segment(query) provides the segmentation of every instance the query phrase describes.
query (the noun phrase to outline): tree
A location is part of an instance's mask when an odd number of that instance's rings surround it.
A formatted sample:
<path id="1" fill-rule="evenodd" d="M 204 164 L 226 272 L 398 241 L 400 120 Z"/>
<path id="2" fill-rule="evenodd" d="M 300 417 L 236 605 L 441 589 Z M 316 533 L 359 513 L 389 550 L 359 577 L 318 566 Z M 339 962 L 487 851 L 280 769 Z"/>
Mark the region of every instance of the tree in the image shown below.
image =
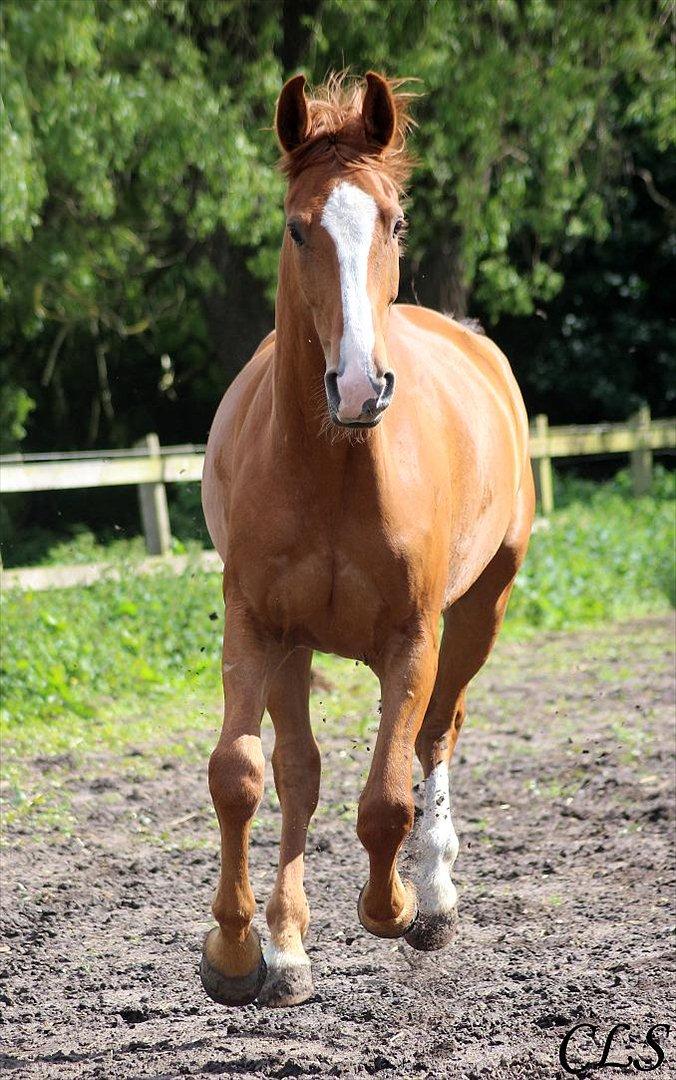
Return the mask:
<path id="1" fill-rule="evenodd" d="M 112 1 L 57 5 L 50 0 L 9 0 L 2 8 L 3 87 L 2 140 L 3 347 L 10 394 L 21 408 L 17 385 L 39 400 L 43 420 L 47 393 L 51 398 L 48 441 L 56 437 L 64 445 L 129 438 L 136 403 L 158 400 L 154 390 L 162 380 L 167 389 L 204 371 L 203 360 L 211 355 L 202 298 L 215 288 L 225 246 L 260 252 L 254 269 L 270 281 L 272 236 L 279 233 L 281 182 L 274 168 L 275 151 L 260 135 L 279 82 L 278 64 L 246 46 L 258 10 L 261 24 L 257 47 L 265 44 L 266 27 L 272 27 L 266 4 L 249 4 L 245 21 L 241 5 L 175 0 L 144 4 Z M 169 347 L 181 355 L 180 367 L 165 358 Z M 80 407 L 89 394 L 87 416 Z M 74 387 L 77 405 L 69 404 Z"/>
<path id="2" fill-rule="evenodd" d="M 609 233 L 614 186 L 625 169 L 633 147 L 622 140 L 629 117 L 640 118 L 645 133 L 665 148 L 674 138 L 673 54 L 668 32 L 670 5 L 642 0 L 563 2 L 559 0 L 475 0 L 471 3 L 443 0 L 385 5 L 373 0 L 358 5 L 364 19 L 356 19 L 352 0 L 334 0 L 324 6 L 318 32 L 320 69 L 331 57 L 331 44 L 339 40 L 346 56 L 420 78 L 421 99 L 416 111 L 419 127 L 414 142 L 421 165 L 416 172 L 410 216 L 415 220 L 410 249 L 411 276 L 422 301 L 464 315 L 470 294 L 493 322 L 501 313 L 527 314 L 556 294 L 562 285 L 561 258 L 583 241 L 601 242 Z"/>
<path id="3" fill-rule="evenodd" d="M 421 301 L 462 315 L 469 307 L 518 343 L 526 394 L 539 401 L 568 383 L 572 393 L 555 398 L 566 410 L 594 379 L 577 354 L 590 327 L 600 357 L 610 336 L 612 354 L 624 369 L 617 394 L 592 393 L 591 402 L 618 411 L 644 390 L 623 340 L 638 329 L 619 318 L 597 326 L 587 320 L 599 293 L 585 283 L 585 269 L 598 257 L 606 274 L 627 277 L 631 238 L 624 216 L 630 215 L 645 243 L 642 295 L 653 295 L 649 250 L 655 244 L 667 260 L 668 198 L 661 185 L 674 177 L 665 163 L 674 145 L 674 106 L 670 6 L 666 0 L 396 0 L 93 0 L 64 4 L 49 0 L 6 0 L 0 12 L 2 74 L 0 195 L 2 216 L 2 415 L 6 442 L 14 446 L 27 429 L 31 449 L 128 443 L 152 426 L 168 441 L 203 439 L 218 396 L 270 325 L 284 193 L 270 123 L 282 79 L 301 67 L 315 82 L 347 62 L 357 74 L 371 67 L 421 79 L 414 146 L 419 162 L 411 188 L 409 250 L 403 290 Z M 572 287 L 577 290 L 577 330 L 566 337 L 563 322 Z M 649 341 L 661 340 L 666 312 L 654 310 Z M 653 382 L 657 394 L 667 369 L 660 366 Z M 645 209 L 650 182 L 658 197 Z M 632 310 L 643 326 L 647 307 Z"/>

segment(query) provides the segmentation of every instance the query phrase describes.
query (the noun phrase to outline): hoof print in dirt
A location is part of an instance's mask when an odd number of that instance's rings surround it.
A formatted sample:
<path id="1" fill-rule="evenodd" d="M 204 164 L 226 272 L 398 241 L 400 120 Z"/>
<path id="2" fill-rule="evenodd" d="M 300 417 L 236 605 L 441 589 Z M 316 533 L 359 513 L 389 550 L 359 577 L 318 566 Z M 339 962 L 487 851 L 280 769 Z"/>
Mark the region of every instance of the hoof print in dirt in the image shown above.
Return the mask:
<path id="1" fill-rule="evenodd" d="M 200 966 L 200 977 L 205 991 L 212 1000 L 219 1004 L 229 1006 L 241 1006 L 250 1004 L 255 1000 L 264 984 L 267 972 L 266 962 L 261 958 L 259 966 L 248 975 L 240 977 L 229 977 L 219 972 L 203 953 Z"/>
<path id="2" fill-rule="evenodd" d="M 264 985 L 257 999 L 257 1005 L 275 1008 L 290 1007 L 304 1003 L 314 994 L 315 990 L 311 972 L 311 966 L 307 963 L 282 969 L 268 968 L 268 974 Z"/>
<path id="3" fill-rule="evenodd" d="M 419 912 L 417 918 L 405 936 L 405 940 L 410 946 L 418 951 L 437 951 L 451 943 L 456 938 L 458 927 L 458 919 L 457 908 L 453 908 L 449 914 L 440 914 Z"/>

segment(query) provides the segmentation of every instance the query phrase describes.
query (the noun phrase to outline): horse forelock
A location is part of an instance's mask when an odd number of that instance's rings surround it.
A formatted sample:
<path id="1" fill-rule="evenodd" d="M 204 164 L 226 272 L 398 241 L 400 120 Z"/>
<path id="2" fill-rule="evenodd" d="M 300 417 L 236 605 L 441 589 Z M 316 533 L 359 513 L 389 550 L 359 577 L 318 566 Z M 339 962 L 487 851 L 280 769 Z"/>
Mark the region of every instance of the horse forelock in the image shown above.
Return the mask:
<path id="1" fill-rule="evenodd" d="M 410 103 L 418 95 L 399 89 L 407 80 L 387 80 L 396 108 L 396 123 L 393 137 L 389 145 L 383 148 L 368 139 L 362 118 L 362 111 L 365 89 L 362 83 L 344 73 L 330 76 L 325 84 L 315 89 L 308 103 L 308 132 L 305 141 L 293 150 L 282 155 L 280 166 L 288 181 L 295 179 L 308 168 L 318 165 L 348 166 L 358 168 L 376 168 L 390 179 L 400 193 L 404 190 L 414 164 L 413 159 L 406 147 L 407 133 L 414 123 L 409 113 Z"/>

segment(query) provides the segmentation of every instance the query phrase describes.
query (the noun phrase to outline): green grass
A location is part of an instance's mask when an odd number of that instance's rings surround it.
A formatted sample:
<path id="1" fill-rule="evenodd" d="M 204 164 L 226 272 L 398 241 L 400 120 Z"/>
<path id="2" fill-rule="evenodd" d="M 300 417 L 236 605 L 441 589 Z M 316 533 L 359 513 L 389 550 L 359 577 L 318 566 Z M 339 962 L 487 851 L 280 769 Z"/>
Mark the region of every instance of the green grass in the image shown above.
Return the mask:
<path id="1" fill-rule="evenodd" d="M 511 598 L 506 625 L 507 632 L 521 634 L 544 629 L 553 630 L 661 612 L 675 605 L 674 554 L 674 491 L 672 475 L 659 469 L 650 495 L 639 499 L 632 498 L 628 474 L 620 473 L 613 482 L 601 485 L 579 480 L 558 481 L 556 495 L 557 508 L 546 527 L 534 533 L 525 565 L 520 572 Z"/>
<path id="2" fill-rule="evenodd" d="M 123 581 L 102 581 L 89 588 L 35 592 L 7 592 L 2 598 L 2 699 L 0 711 L 6 802 L 18 811 L 44 794 L 27 782 L 23 762 L 34 756 L 48 758 L 100 750 L 114 753 L 123 761 L 136 745 L 161 747 L 168 754 L 193 753 L 203 759 L 218 723 L 221 634 L 223 619 L 220 577 L 191 568 L 180 576 L 135 576 L 133 558 Z M 605 486 L 577 481 L 557 484 L 557 508 L 546 528 L 537 529 L 510 604 L 505 632 L 516 637 L 668 611 L 674 600 L 673 556 L 674 520 L 671 478 L 662 470 L 649 497 L 633 499 L 625 474 Z M 317 657 L 317 666 L 333 689 L 315 691 L 314 704 L 318 727 L 341 728 L 361 747 L 370 746 L 376 724 L 377 683 L 364 668 L 328 657 Z M 83 534 L 74 540 L 82 559 L 102 555 L 90 536 Z M 103 556 L 118 563 L 128 555 L 128 544 L 118 542 L 103 549 Z M 58 805 L 57 790 L 51 805 Z"/>

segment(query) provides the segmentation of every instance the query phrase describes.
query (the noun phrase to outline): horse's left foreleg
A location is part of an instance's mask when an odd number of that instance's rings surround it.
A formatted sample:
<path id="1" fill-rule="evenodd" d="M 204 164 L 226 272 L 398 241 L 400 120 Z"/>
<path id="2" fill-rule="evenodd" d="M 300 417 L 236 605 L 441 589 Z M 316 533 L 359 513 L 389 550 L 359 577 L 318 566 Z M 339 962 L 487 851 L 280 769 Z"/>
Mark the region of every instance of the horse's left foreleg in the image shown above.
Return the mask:
<path id="1" fill-rule="evenodd" d="M 314 991 L 310 963 L 303 944 L 309 923 L 309 909 L 304 889 L 304 853 L 308 826 L 318 800 L 320 775 L 320 755 L 310 724 L 309 705 L 311 650 L 300 647 L 291 653 L 272 678 L 268 695 L 267 706 L 275 728 L 275 745 L 272 757 L 274 777 L 282 813 L 279 865 L 275 886 L 266 912 L 271 939 L 265 950 L 267 978 L 259 997 L 259 1002 L 276 1007 L 295 1005 L 307 1000 Z"/>
<path id="2" fill-rule="evenodd" d="M 444 630 L 435 685 L 415 746 L 425 779 L 421 787 L 421 798 L 410 847 L 413 875 L 418 889 L 419 917 L 406 939 L 414 948 L 426 951 L 440 949 L 454 938 L 457 921 L 457 894 L 451 875 L 459 847 L 451 816 L 449 766 L 465 716 L 465 699 L 467 686 L 488 658 L 501 626 L 516 573 L 525 555 L 533 512 L 532 484 L 528 473 L 519 496 L 513 521 L 503 543 L 475 583 L 444 615 Z"/>
<path id="3" fill-rule="evenodd" d="M 400 878 L 396 865 L 397 855 L 413 824 L 414 810 L 411 785 L 414 743 L 430 696 L 436 672 L 438 645 L 436 619 L 430 618 L 429 625 L 417 626 L 411 635 L 403 635 L 389 644 L 373 667 L 381 682 L 381 720 L 369 776 L 359 803 L 357 827 L 358 835 L 368 854 L 370 867 L 369 879 L 360 896 L 359 915 L 362 926 L 379 937 L 400 937 L 408 931 L 417 914 L 417 900 L 414 887 Z"/>

